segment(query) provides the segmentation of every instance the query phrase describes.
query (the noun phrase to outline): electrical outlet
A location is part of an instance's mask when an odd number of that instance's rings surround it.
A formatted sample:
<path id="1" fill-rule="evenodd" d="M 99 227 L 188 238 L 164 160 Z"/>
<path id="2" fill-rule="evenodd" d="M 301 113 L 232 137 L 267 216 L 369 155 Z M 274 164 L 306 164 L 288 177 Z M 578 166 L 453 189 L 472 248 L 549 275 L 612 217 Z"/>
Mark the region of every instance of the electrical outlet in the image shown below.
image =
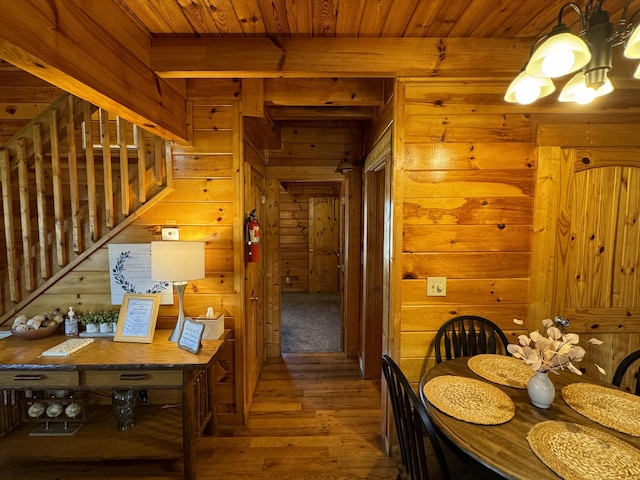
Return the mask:
<path id="1" fill-rule="evenodd" d="M 446 296 L 446 277 L 427 277 L 427 296 Z"/>
<path id="2" fill-rule="evenodd" d="M 165 227 L 161 229 L 162 239 L 163 240 L 175 240 L 175 241 L 179 240 L 179 229 L 176 227 Z"/>

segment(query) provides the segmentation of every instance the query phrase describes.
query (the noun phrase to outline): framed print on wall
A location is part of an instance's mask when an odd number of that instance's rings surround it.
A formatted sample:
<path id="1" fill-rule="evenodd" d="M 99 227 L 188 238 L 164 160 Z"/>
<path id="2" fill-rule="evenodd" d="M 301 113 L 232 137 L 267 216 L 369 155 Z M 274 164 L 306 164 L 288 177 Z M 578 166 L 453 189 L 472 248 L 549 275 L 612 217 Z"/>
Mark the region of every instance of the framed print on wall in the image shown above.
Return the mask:
<path id="1" fill-rule="evenodd" d="M 160 294 L 125 294 L 122 303 L 119 314 L 116 331 L 114 335 L 114 341 L 152 343 L 153 339 L 160 301 Z"/>

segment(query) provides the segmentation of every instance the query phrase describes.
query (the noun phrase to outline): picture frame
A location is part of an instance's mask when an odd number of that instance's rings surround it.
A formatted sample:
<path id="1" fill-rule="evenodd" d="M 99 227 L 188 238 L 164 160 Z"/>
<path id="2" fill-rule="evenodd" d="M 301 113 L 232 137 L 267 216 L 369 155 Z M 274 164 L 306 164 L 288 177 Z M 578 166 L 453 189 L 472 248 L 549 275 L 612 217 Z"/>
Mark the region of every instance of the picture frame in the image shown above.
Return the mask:
<path id="1" fill-rule="evenodd" d="M 161 294 L 125 294 L 122 303 L 119 314 L 116 330 L 114 336 L 114 341 L 146 343 L 152 343 L 156 324 L 158 311 L 160 303 Z"/>
<path id="2" fill-rule="evenodd" d="M 205 326 L 203 323 L 191 320 L 190 318 L 186 318 L 184 323 L 182 332 L 178 341 L 178 346 L 183 349 L 187 350 L 194 354 L 198 352 L 201 346 L 201 342 Z"/>

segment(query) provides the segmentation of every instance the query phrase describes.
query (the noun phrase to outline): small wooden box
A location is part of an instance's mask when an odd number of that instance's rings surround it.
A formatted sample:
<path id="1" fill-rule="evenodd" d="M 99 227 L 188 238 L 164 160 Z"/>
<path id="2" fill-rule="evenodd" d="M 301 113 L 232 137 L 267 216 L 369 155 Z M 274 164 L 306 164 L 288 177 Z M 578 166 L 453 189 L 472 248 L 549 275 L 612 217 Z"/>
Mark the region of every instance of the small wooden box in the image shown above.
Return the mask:
<path id="1" fill-rule="evenodd" d="M 209 318 L 205 317 L 200 317 L 195 320 L 198 322 L 203 323 L 205 327 L 202 338 L 203 340 L 212 339 L 219 339 L 223 335 L 224 331 L 224 313 L 218 313 L 213 316 Z"/>

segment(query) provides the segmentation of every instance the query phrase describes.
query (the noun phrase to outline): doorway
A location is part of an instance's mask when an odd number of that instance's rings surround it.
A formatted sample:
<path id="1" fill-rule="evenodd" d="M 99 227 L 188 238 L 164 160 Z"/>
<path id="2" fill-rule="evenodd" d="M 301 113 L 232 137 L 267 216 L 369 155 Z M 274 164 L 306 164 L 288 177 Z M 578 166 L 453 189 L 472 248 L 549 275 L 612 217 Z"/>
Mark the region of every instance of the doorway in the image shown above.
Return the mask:
<path id="1" fill-rule="evenodd" d="M 280 322 L 280 343 L 282 353 L 307 352 L 342 352 L 341 326 L 342 322 L 340 280 L 341 239 L 340 184 L 336 182 L 292 182 L 287 184 L 286 191 L 280 191 L 280 249 L 281 271 Z"/>

